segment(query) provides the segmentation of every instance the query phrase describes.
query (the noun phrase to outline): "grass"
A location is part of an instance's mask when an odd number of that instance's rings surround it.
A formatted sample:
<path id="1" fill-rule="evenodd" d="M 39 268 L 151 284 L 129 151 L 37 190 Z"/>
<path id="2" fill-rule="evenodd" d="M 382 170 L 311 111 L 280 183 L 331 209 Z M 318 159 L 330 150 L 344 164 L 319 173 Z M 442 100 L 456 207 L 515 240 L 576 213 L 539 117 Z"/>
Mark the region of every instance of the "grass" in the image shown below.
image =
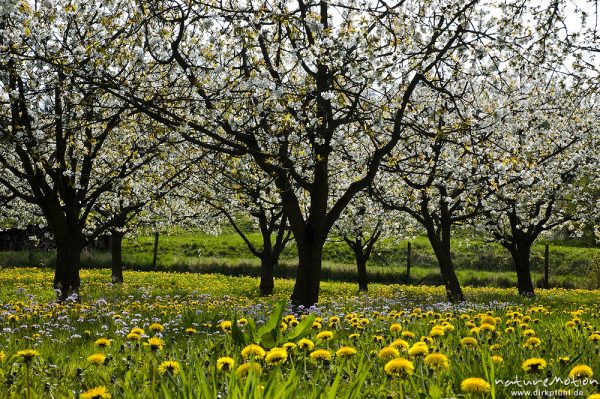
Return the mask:
<path id="1" fill-rule="evenodd" d="M 242 275 L 259 276 L 259 261 L 251 255 L 242 239 L 236 234 L 226 232 L 219 236 L 206 235 L 200 232 L 175 231 L 174 233 L 161 235 L 159 241 L 158 270 L 165 271 L 216 273 L 235 276 Z M 534 282 L 539 286 L 542 280 L 544 244 L 550 244 L 550 285 L 556 287 L 575 288 L 600 288 L 600 249 L 583 245 L 581 241 L 567 240 L 539 242 L 532 250 L 532 265 Z M 406 278 L 406 254 L 407 241 L 387 239 L 378 247 L 368 264 L 369 278 L 373 282 L 401 283 L 439 285 L 441 281 L 434 255 L 426 238 L 418 237 L 412 241 L 412 264 L 410 282 Z M 453 258 L 459 280 L 463 285 L 480 286 L 512 287 L 517 283 L 508 252 L 498 245 L 464 237 L 457 237 L 453 243 Z M 327 243 L 324 250 L 323 276 L 325 280 L 351 282 L 357 280 L 353 254 L 345 243 L 334 239 Z M 124 239 L 124 268 L 132 270 L 152 270 L 153 235 Z M 0 265 L 10 266 L 53 265 L 55 261 L 54 252 L 1 252 Z M 283 254 L 275 275 L 282 278 L 295 278 L 297 256 L 294 245 L 290 245 Z M 82 264 L 88 268 L 105 268 L 110 266 L 110 253 L 98 251 L 83 251 Z M 259 247 L 260 239 L 259 234 L 249 234 L 249 239 Z"/>
<path id="2" fill-rule="evenodd" d="M 268 298 L 257 297 L 255 278 L 180 273 L 126 272 L 124 285 L 111 285 L 108 270 L 83 270 L 82 303 L 53 304 L 52 270 L 35 268 L 2 268 L 0 275 L 0 321 L 4 332 L 0 337 L 0 398 L 78 398 L 95 397 L 117 399 L 150 398 L 336 398 L 437 398 L 452 397 L 500 399 L 513 397 L 516 390 L 527 391 L 532 398 L 536 389 L 549 391 L 570 390 L 571 396 L 586 397 L 598 391 L 597 383 L 580 383 L 584 377 L 591 382 L 600 371 L 600 327 L 600 291 L 552 289 L 541 291 L 536 299 L 518 297 L 515 289 L 487 288 L 465 288 L 468 302 L 457 306 L 445 303 L 443 287 L 406 286 L 373 284 L 368 295 L 357 296 L 354 283 L 323 282 L 319 306 L 312 309 L 292 309 L 285 300 L 292 290 L 293 280 L 277 279 L 275 296 Z M 271 357 L 248 357 L 251 342 L 267 352 L 287 347 L 280 364 Z M 483 392 L 474 395 L 463 388 L 466 378 L 478 378 Z M 542 359 L 545 367 L 527 371 L 522 366 L 527 359 Z M 403 358 L 404 372 L 394 372 L 389 365 L 396 357 Z M 556 376 L 563 381 L 579 369 L 578 381 L 563 384 L 550 381 Z M 520 388 L 506 385 L 517 378 L 528 383 Z M 435 368 L 427 353 L 437 353 L 438 364 Z M 229 370 L 218 369 L 224 360 L 233 362 Z M 100 339 L 108 339 L 108 346 L 99 346 Z M 256 368 L 256 372 L 244 373 L 245 367 Z M 343 358 L 341 348 L 351 355 Z"/>

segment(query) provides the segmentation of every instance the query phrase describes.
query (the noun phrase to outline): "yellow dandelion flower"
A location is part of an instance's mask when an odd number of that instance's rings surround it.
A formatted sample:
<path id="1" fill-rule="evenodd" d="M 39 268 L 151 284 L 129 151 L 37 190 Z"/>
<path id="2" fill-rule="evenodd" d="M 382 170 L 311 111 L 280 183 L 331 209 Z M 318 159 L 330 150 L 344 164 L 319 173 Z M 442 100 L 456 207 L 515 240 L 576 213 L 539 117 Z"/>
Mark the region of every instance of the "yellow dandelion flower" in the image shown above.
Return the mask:
<path id="1" fill-rule="evenodd" d="M 80 399 L 110 399 L 111 395 L 107 389 L 107 388 L 103 386 L 99 386 L 88 390 L 80 395 Z"/>
<path id="2" fill-rule="evenodd" d="M 472 337 L 465 337 L 460 340 L 460 345 L 464 347 L 473 347 L 478 345 L 476 344 L 478 344 L 476 339 Z"/>
<path id="3" fill-rule="evenodd" d="M 469 378 L 465 379 L 461 382 L 461 390 L 466 393 L 480 394 L 484 394 L 490 392 L 491 387 L 489 383 L 485 380 L 480 378 L 474 377 Z"/>
<path id="4" fill-rule="evenodd" d="M 389 375 L 396 378 L 405 378 L 413 374 L 414 370 L 414 366 L 412 362 L 406 359 L 400 358 L 396 358 L 387 362 L 384 367 L 384 371 Z"/>
<path id="5" fill-rule="evenodd" d="M 316 321 L 313 321 L 313 323 L 311 327 L 314 330 L 320 330 L 322 326 L 322 324 Z"/>
<path id="6" fill-rule="evenodd" d="M 401 324 L 397 323 L 394 323 L 390 325 L 390 332 L 396 334 L 394 333 L 398 333 L 402 331 L 402 327 Z"/>
<path id="7" fill-rule="evenodd" d="M 398 350 L 394 347 L 390 346 L 386 347 L 385 347 L 379 351 L 378 356 L 379 359 L 384 360 L 389 360 L 395 358 L 399 358 L 400 354 Z"/>
<path id="8" fill-rule="evenodd" d="M 434 369 L 443 369 L 445 370 L 449 368 L 449 362 L 448 358 L 444 354 L 438 353 L 434 353 L 427 355 L 424 359 L 424 363 L 430 367 Z"/>
<path id="9" fill-rule="evenodd" d="M 38 351 L 30 349 L 25 349 L 27 350 L 22 350 L 17 352 L 16 356 L 21 358 L 21 359 L 24 363 L 29 364 L 32 360 L 40 355 Z"/>
<path id="10" fill-rule="evenodd" d="M 235 364 L 235 362 L 233 358 L 229 357 L 219 357 L 217 361 L 216 366 L 219 371 L 228 372 L 232 370 Z"/>
<path id="11" fill-rule="evenodd" d="M 304 350 L 309 351 L 313 349 L 315 345 L 314 344 L 310 339 L 304 338 L 299 340 L 297 345 L 298 345 L 299 348 Z"/>
<path id="12" fill-rule="evenodd" d="M 497 355 L 492 355 L 491 358 L 492 362 L 497 365 L 501 364 L 503 362 L 503 358 L 501 356 Z"/>
<path id="13" fill-rule="evenodd" d="M 287 350 L 292 350 L 296 348 L 298 346 L 295 343 L 291 342 L 287 342 L 282 345 L 283 348 Z"/>
<path id="14" fill-rule="evenodd" d="M 585 365 L 576 365 L 576 366 L 572 368 L 568 375 L 570 379 L 575 379 L 590 378 L 594 375 L 593 371 L 589 366 Z"/>
<path id="15" fill-rule="evenodd" d="M 226 321 L 222 321 L 219 325 L 219 328 L 221 328 L 221 330 L 228 333 L 232 331 L 232 322 L 229 320 L 224 320 Z"/>
<path id="16" fill-rule="evenodd" d="M 317 334 L 316 337 L 318 340 L 327 341 L 332 339 L 334 334 L 330 331 L 322 331 Z"/>
<path id="17" fill-rule="evenodd" d="M 144 345 L 149 347 L 152 351 L 162 350 L 165 344 L 165 343 L 162 339 L 155 337 L 153 337 L 149 339 L 148 340 Z"/>
<path id="18" fill-rule="evenodd" d="M 495 325 L 487 323 L 485 323 L 480 326 L 480 330 L 483 331 L 487 332 L 491 332 L 495 331 L 496 328 Z"/>
<path id="19" fill-rule="evenodd" d="M 185 333 L 189 335 L 192 335 L 198 332 L 197 331 L 195 328 L 189 327 L 185 329 Z"/>
<path id="20" fill-rule="evenodd" d="M 541 345 L 541 341 L 539 338 L 535 337 L 531 337 L 527 339 L 527 340 L 523 345 L 524 348 L 531 349 L 539 347 Z"/>
<path id="21" fill-rule="evenodd" d="M 597 393 L 589 395 L 587 399 L 600 399 L 600 393 Z"/>
<path id="22" fill-rule="evenodd" d="M 484 315 L 480 320 L 480 325 L 482 326 L 485 324 L 496 325 L 496 318 L 493 317 L 489 315 Z"/>
<path id="23" fill-rule="evenodd" d="M 413 332 L 407 331 L 403 331 L 401 334 L 401 336 L 409 339 L 413 339 L 415 338 L 415 334 Z"/>
<path id="24" fill-rule="evenodd" d="M 96 340 L 94 344 L 98 347 L 105 348 L 111 346 L 111 342 L 109 339 L 105 338 L 100 338 Z"/>
<path id="25" fill-rule="evenodd" d="M 246 359 L 249 358 L 256 357 L 261 359 L 265 357 L 266 353 L 264 349 L 260 346 L 255 344 L 250 344 L 245 347 L 241 352 L 242 357 Z"/>
<path id="26" fill-rule="evenodd" d="M 180 370 L 180 365 L 178 362 L 171 360 L 166 360 L 161 363 L 158 368 L 159 374 L 163 376 L 166 375 L 170 375 L 175 376 L 179 374 Z"/>
<path id="27" fill-rule="evenodd" d="M 358 333 L 353 333 L 348 336 L 349 339 L 355 340 L 360 338 L 360 334 Z"/>
<path id="28" fill-rule="evenodd" d="M 570 362 L 570 357 L 566 356 L 563 356 L 558 358 L 559 364 L 564 365 L 565 365 Z"/>
<path id="29" fill-rule="evenodd" d="M 379 343 L 384 341 L 384 337 L 380 335 L 374 335 L 372 338 L 373 342 Z"/>
<path id="30" fill-rule="evenodd" d="M 523 335 L 529 337 L 535 336 L 536 334 L 534 330 L 532 329 L 527 329 L 523 331 Z"/>
<path id="31" fill-rule="evenodd" d="M 242 327 L 248 324 L 248 320 L 245 318 L 239 318 L 241 319 L 237 320 L 237 325 L 241 327 Z"/>
<path id="32" fill-rule="evenodd" d="M 355 348 L 347 346 L 343 346 L 336 351 L 336 356 L 341 358 L 345 358 L 353 356 L 358 352 Z"/>
<path id="33" fill-rule="evenodd" d="M 310 353 L 310 358 L 315 361 L 329 361 L 331 358 L 331 354 L 328 350 L 324 349 L 318 349 Z"/>
<path id="34" fill-rule="evenodd" d="M 413 346 L 408 349 L 408 355 L 411 357 L 418 357 L 427 355 L 429 353 L 429 349 L 427 345 L 419 342 L 419 343 L 414 344 Z"/>
<path id="35" fill-rule="evenodd" d="M 104 364 L 106 357 L 104 354 L 100 353 L 96 353 L 91 355 L 87 358 L 88 363 L 96 365 Z"/>
<path id="36" fill-rule="evenodd" d="M 431 337 L 427 336 L 422 336 L 418 342 L 414 344 L 424 344 L 429 345 L 433 344 L 433 340 Z"/>
<path id="37" fill-rule="evenodd" d="M 400 350 L 408 350 L 410 346 L 408 342 L 402 339 L 396 339 L 388 346 L 390 346 Z"/>
<path id="38" fill-rule="evenodd" d="M 137 341 L 141 340 L 141 335 L 138 334 L 134 332 L 129 332 L 131 333 L 127 334 L 127 339 L 131 341 Z"/>
<path id="39" fill-rule="evenodd" d="M 248 374 L 252 373 L 256 375 L 260 375 L 262 371 L 262 370 L 261 366 L 257 363 L 244 363 L 239 366 L 236 370 L 236 374 L 237 374 L 239 378 L 244 378 L 248 376 Z"/>
<path id="40" fill-rule="evenodd" d="M 0 351 L 0 362 L 3 362 L 6 358 L 7 357 L 5 352 L 4 351 Z"/>
<path id="41" fill-rule="evenodd" d="M 600 343 L 600 334 L 596 333 L 592 333 L 588 338 L 588 340 L 589 340 L 596 343 Z"/>
<path id="42" fill-rule="evenodd" d="M 440 326 L 436 326 L 438 327 L 433 327 L 430 331 L 429 336 L 432 337 L 439 337 L 444 335 L 445 334 L 444 329 Z"/>
<path id="43" fill-rule="evenodd" d="M 287 359 L 287 352 L 285 349 L 281 348 L 274 348 L 270 350 L 269 351 L 265 357 L 265 362 L 270 365 L 278 365 L 284 363 Z"/>
<path id="44" fill-rule="evenodd" d="M 135 334 L 140 335 L 140 336 L 145 334 L 145 333 L 144 329 L 137 327 L 135 327 L 129 332 Z"/>
<path id="45" fill-rule="evenodd" d="M 525 360 L 522 364 L 522 368 L 525 372 L 530 373 L 535 373 L 541 371 L 547 366 L 547 362 L 543 359 L 539 358 L 532 358 Z"/>

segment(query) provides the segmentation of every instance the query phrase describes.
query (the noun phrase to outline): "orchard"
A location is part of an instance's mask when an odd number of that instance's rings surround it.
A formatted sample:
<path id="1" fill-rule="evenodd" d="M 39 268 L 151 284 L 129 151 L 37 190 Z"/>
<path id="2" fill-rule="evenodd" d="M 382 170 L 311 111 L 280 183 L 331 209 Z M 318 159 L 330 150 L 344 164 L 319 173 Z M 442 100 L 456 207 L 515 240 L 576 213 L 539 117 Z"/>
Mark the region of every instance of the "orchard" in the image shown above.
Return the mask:
<path id="1" fill-rule="evenodd" d="M 0 228 L 43 231 L 30 242 L 48 241 L 55 255 L 51 270 L 2 268 L 1 275 L 11 286 L 0 298 L 0 320 L 7 334 L 0 341 L 0 393 L 7 397 L 244 397 L 510 397 L 504 380 L 515 373 L 592 379 L 598 368 L 598 310 L 581 291 L 555 294 L 570 304 L 559 304 L 546 289 L 536 290 L 533 249 L 540 241 L 559 240 L 588 245 L 590 267 L 585 277 L 597 280 L 600 195 L 600 43 L 598 3 L 592 0 L 538 2 L 526 0 L 286 1 L 159 1 L 5 0 L 0 2 Z M 156 272 L 159 235 L 181 230 L 236 234 L 259 265 L 260 281 L 233 280 L 227 290 L 218 276 L 187 276 L 199 285 L 189 292 L 189 281 Z M 432 252 L 441 288 L 371 286 L 369 262 L 405 240 L 424 237 Z M 494 243 L 505 251 L 515 277 L 514 293 L 502 292 L 503 303 L 490 303 L 494 286 L 476 292 L 461 281 L 456 259 L 464 238 Z M 324 277 L 325 252 L 332 241 L 342 243 L 353 256 L 357 277 L 351 286 L 339 286 L 345 303 L 338 303 Z M 126 271 L 124 241 L 154 235 L 153 278 L 133 288 L 129 280 L 143 278 Z M 110 237 L 110 274 L 87 271 L 82 256 L 102 237 Z M 278 265 L 292 257 L 294 280 L 277 279 Z M 59 361 L 50 351 L 51 341 L 70 346 Z M 593 399 L 597 382 L 581 390 Z M 61 319 L 73 340 L 58 330 Z M 410 283 L 411 252 L 405 282 Z M 32 277 L 21 285 L 19 274 Z M 560 332 L 553 323 L 570 326 Z"/>

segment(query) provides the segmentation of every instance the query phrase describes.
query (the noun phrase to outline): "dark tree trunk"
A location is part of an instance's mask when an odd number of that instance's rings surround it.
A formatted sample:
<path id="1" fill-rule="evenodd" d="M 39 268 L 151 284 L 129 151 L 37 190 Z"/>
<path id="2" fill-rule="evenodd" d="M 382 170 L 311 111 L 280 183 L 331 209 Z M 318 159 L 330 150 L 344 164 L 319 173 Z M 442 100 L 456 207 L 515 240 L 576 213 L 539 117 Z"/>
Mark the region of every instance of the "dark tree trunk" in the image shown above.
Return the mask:
<path id="1" fill-rule="evenodd" d="M 320 284 L 321 276 L 323 241 L 307 233 L 305 237 L 301 237 L 295 236 L 298 249 L 299 262 L 294 289 L 291 298 L 292 304 L 297 306 L 302 305 L 306 307 L 312 306 L 318 302 Z"/>
<path id="2" fill-rule="evenodd" d="M 122 244 L 124 233 L 119 231 L 113 231 L 111 237 L 111 259 L 112 281 L 114 284 L 118 284 L 123 283 L 123 275 L 122 252 Z"/>
<path id="3" fill-rule="evenodd" d="M 261 257 L 261 269 L 259 290 L 261 296 L 268 296 L 273 294 L 274 286 L 274 269 L 276 261 L 268 254 L 263 254 Z"/>
<path id="4" fill-rule="evenodd" d="M 368 291 L 368 279 L 366 265 L 367 261 L 367 257 L 363 256 L 356 256 L 357 271 L 358 277 L 358 281 L 359 291 L 365 292 Z"/>
<path id="5" fill-rule="evenodd" d="M 460 302 L 464 301 L 464 296 L 453 265 L 450 254 L 443 253 L 441 256 L 438 256 L 438 261 L 442 277 L 445 285 L 447 297 L 449 301 L 454 302 Z"/>
<path id="6" fill-rule="evenodd" d="M 428 232 L 428 237 L 433 249 L 440 268 L 441 275 L 444 283 L 448 300 L 452 302 L 460 302 L 464 301 L 464 296 L 454 269 L 450 251 L 450 242 L 449 231 L 442 233 L 442 238 L 441 239 L 434 233 Z"/>
<path id="7" fill-rule="evenodd" d="M 366 268 L 366 264 L 370 257 L 375 244 L 379 239 L 382 233 L 378 225 L 373 232 L 368 238 L 364 236 L 362 231 L 359 231 L 353 239 L 345 236 L 343 238 L 344 240 L 353 251 L 355 256 L 357 267 L 357 272 L 359 291 L 368 291 L 368 277 Z"/>
<path id="8" fill-rule="evenodd" d="M 54 289 L 57 290 L 57 299 L 62 302 L 72 295 L 78 300 L 79 298 L 80 278 L 79 274 L 82 245 L 79 240 L 69 240 L 71 241 L 57 242 L 57 257 L 54 281 Z"/>
<path id="9" fill-rule="evenodd" d="M 529 297 L 535 296 L 534 287 L 531 276 L 530 265 L 530 256 L 531 246 L 523 242 L 514 244 L 512 248 L 509 249 L 513 260 L 515 264 L 515 268 L 517 275 L 517 284 L 519 295 Z"/>

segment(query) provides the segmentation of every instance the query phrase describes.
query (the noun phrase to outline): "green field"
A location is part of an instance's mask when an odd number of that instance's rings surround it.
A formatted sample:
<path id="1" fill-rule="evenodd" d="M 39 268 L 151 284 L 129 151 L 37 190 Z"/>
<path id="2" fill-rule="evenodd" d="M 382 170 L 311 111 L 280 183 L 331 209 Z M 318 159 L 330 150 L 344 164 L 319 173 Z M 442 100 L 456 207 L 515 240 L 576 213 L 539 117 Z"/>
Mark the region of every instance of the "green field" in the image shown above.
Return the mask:
<path id="1" fill-rule="evenodd" d="M 320 304 L 312 309 L 291 309 L 286 301 L 294 282 L 277 279 L 274 297 L 260 298 L 256 293 L 257 279 L 182 273 L 126 272 L 124 285 L 111 285 L 108 271 L 92 270 L 82 271 L 82 303 L 60 304 L 52 302 L 52 270 L 35 268 L 3 268 L 0 274 L 0 321 L 4 330 L 0 337 L 0 398 L 344 398 L 510 398 L 523 391 L 536 398 L 535 390 L 571 393 L 562 397 L 589 397 L 598 390 L 595 376 L 600 373 L 600 291 L 552 289 L 540 291 L 536 299 L 519 298 L 515 289 L 465 288 L 467 302 L 456 306 L 445 302 L 442 287 L 408 286 L 372 284 L 368 295 L 355 296 L 354 283 L 323 282 Z M 516 380 L 528 383 L 521 387 L 511 385 Z"/>
<path id="2" fill-rule="evenodd" d="M 259 260 L 253 257 L 240 237 L 232 233 L 213 236 L 197 232 L 176 231 L 171 234 L 164 234 L 159 237 L 158 270 L 165 271 L 216 273 L 237 276 L 242 275 L 255 276 L 259 274 Z M 600 288 L 600 249 L 579 241 L 553 240 L 539 242 L 534 246 L 531 259 L 534 283 L 541 283 L 543 266 L 544 244 L 550 244 L 550 286 L 558 287 L 591 289 Z M 499 245 L 460 236 L 453 241 L 453 258 L 459 279 L 463 285 L 476 286 L 513 287 L 516 283 L 516 275 L 512 270 L 512 263 L 508 252 Z M 368 265 L 370 280 L 374 282 L 406 283 L 407 241 L 388 239 L 378 246 Z M 325 245 L 323 278 L 327 280 L 353 282 L 356 278 L 354 256 L 345 243 L 335 237 Z M 438 285 L 442 284 L 433 252 L 425 236 L 412 240 L 412 263 L 410 284 Z M 154 241 L 153 236 L 144 236 L 137 238 L 125 238 L 123 254 L 125 268 L 131 270 L 151 270 Z M 54 252 L 0 252 L 0 265 L 9 266 L 54 265 Z M 282 278 L 294 278 L 297 259 L 294 245 L 290 245 L 283 254 L 275 275 Z M 84 251 L 82 263 L 84 268 L 105 268 L 110 266 L 110 252 Z M 259 234 L 249 234 L 249 239 L 258 245 L 260 241 Z"/>

